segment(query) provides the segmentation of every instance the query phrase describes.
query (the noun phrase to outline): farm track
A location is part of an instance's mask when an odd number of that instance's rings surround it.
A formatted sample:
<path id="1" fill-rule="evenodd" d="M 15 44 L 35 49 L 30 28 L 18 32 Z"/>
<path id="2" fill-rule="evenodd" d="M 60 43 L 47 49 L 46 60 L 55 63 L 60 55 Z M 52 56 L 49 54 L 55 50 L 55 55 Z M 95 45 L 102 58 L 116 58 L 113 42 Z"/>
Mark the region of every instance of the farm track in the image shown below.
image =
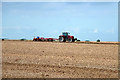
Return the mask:
<path id="1" fill-rule="evenodd" d="M 3 68 L 2 66 L 3 74 L 3 78 L 117 78 L 118 76 L 118 68 L 117 70 L 118 64 L 118 45 L 110 44 L 82 44 L 84 43 L 79 44 L 69 43 L 49 42 L 42 42 L 24 41 L 3 41 L 2 44 L 2 52 L 3 54 L 2 61 Z"/>

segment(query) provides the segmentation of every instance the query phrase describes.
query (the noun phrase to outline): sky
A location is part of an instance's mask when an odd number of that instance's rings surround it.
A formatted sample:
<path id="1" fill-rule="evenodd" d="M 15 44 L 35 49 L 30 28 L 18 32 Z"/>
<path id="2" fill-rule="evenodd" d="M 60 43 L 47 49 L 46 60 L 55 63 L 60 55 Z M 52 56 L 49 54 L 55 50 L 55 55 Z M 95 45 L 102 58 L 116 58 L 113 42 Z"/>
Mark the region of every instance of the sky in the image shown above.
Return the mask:
<path id="1" fill-rule="evenodd" d="M 99 39 L 102 41 L 118 41 L 118 3 L 116 2 L 3 2 L 2 5 L 2 36 L 3 38 L 14 39 L 22 39 L 20 38 L 32 39 L 35 37 L 33 36 L 47 37 L 58 38 L 62 33 L 63 32 L 70 32 L 70 35 L 72 35 L 81 40 L 82 41 L 88 40 L 93 41 L 97 41 L 95 40 Z"/>

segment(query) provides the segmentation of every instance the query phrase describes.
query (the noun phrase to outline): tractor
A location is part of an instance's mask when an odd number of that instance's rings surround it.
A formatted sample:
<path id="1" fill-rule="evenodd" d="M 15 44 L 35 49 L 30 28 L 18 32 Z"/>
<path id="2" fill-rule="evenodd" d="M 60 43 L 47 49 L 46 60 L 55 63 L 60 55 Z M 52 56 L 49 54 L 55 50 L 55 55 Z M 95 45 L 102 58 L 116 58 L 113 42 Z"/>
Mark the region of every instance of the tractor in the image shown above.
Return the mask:
<path id="1" fill-rule="evenodd" d="M 68 34 L 71 34 L 67 32 L 63 32 L 62 35 L 59 36 L 59 42 L 67 42 L 65 41 L 71 42 L 73 42 L 78 39 L 73 37 L 75 36 L 71 36 Z"/>

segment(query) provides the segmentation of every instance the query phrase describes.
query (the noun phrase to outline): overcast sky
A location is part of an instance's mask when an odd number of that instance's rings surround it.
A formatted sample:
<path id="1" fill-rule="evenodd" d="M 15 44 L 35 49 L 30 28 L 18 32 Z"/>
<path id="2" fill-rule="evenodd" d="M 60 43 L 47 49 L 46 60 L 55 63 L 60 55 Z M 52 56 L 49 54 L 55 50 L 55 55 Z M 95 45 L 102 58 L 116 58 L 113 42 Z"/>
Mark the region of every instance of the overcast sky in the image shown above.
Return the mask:
<path id="1" fill-rule="evenodd" d="M 102 40 L 103 41 L 118 41 L 118 3 L 116 2 L 3 2 L 2 5 L 2 37 L 12 39 L 20 39 L 22 38 L 31 39 L 35 36 L 45 37 L 49 37 L 58 38 L 61 33 L 65 31 L 72 33 L 70 34 L 81 40 L 84 41 L 87 39 L 88 39 L 91 41 L 95 41 L 98 39 Z"/>

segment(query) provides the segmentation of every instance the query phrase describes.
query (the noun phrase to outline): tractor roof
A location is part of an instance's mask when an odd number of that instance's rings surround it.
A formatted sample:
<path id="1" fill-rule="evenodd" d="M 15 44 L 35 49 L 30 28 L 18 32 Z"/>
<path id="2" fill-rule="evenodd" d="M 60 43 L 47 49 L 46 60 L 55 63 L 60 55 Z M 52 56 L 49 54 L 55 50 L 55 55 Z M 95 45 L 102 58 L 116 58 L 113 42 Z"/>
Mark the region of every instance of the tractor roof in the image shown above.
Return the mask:
<path id="1" fill-rule="evenodd" d="M 64 33 L 70 33 L 68 32 L 61 32 Z"/>

